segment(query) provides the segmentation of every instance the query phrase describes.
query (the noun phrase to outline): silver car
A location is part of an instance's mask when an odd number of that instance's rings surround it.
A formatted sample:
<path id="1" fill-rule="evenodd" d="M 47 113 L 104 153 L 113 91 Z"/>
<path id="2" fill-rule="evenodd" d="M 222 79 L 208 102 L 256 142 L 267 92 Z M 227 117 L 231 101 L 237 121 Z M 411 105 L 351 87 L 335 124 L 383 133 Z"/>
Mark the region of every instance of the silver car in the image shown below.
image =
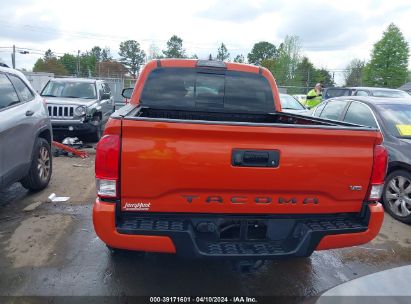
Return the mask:
<path id="1" fill-rule="evenodd" d="M 114 111 L 115 106 L 109 85 L 104 80 L 72 78 L 56 78 L 49 81 L 41 92 L 41 96 L 45 98 L 48 108 L 49 115 L 52 123 L 54 136 L 59 140 L 65 137 L 78 137 L 88 141 L 97 142 L 101 137 L 105 124 L 110 116 Z"/>
<path id="2" fill-rule="evenodd" d="M 51 153 L 52 131 L 50 120 L 48 116 L 46 107 L 43 100 L 35 91 L 22 73 L 4 66 L 0 66 L 0 189 L 7 187 L 15 182 L 20 181 L 24 187 L 30 190 L 36 191 L 44 189 L 48 184 L 50 180 L 52 172 L 52 158 Z"/>

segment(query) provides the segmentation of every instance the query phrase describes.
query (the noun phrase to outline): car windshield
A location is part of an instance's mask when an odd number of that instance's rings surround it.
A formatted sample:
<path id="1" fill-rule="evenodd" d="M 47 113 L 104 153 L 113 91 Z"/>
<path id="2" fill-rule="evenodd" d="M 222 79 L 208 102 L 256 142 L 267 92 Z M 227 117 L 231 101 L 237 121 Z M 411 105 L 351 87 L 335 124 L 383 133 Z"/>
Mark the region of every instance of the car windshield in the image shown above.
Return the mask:
<path id="1" fill-rule="evenodd" d="M 397 137 L 402 137 L 411 138 L 411 104 L 389 104 L 385 105 L 379 105 L 381 115 L 387 127 L 389 132 L 393 135 Z"/>
<path id="2" fill-rule="evenodd" d="M 280 98 L 282 109 L 302 110 L 306 109 L 295 99 L 295 98 L 290 95 L 286 94 L 280 94 Z"/>
<path id="3" fill-rule="evenodd" d="M 374 90 L 373 89 L 372 94 L 374 97 L 384 97 L 401 98 L 410 98 L 410 95 L 403 91 L 399 90 Z"/>
<path id="4" fill-rule="evenodd" d="M 78 98 L 91 99 L 96 99 L 96 89 L 94 83 L 80 82 L 72 82 L 50 81 L 42 91 L 41 96 L 50 97 Z"/>

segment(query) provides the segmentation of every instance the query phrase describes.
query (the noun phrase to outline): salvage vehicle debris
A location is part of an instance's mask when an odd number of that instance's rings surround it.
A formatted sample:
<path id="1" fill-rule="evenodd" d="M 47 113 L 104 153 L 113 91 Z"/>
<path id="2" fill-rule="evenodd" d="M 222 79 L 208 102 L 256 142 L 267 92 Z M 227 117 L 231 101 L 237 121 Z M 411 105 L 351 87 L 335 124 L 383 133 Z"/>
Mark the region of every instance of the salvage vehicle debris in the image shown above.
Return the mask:
<path id="1" fill-rule="evenodd" d="M 55 195 L 57 194 L 53 193 L 48 197 L 49 202 L 65 202 L 69 200 L 71 198 L 69 197 L 59 197 Z"/>
<path id="2" fill-rule="evenodd" d="M 74 148 L 81 148 L 83 145 L 83 141 L 80 140 L 76 137 L 67 137 L 63 139 L 62 144 L 64 144 L 70 146 Z"/>
<path id="3" fill-rule="evenodd" d="M 29 212 L 34 210 L 42 204 L 42 202 L 37 202 L 33 203 L 27 206 L 23 209 L 23 211 L 28 212 Z"/>
<path id="4" fill-rule="evenodd" d="M 73 155 L 79 156 L 81 158 L 88 158 L 89 156 L 87 152 L 76 149 L 64 144 L 54 141 L 52 143 L 53 147 L 57 148 L 58 149 L 63 150 L 68 153 L 69 157 L 70 156 L 70 152 L 72 156 Z M 55 156 L 59 156 L 60 154 L 59 155 L 55 155 Z"/>

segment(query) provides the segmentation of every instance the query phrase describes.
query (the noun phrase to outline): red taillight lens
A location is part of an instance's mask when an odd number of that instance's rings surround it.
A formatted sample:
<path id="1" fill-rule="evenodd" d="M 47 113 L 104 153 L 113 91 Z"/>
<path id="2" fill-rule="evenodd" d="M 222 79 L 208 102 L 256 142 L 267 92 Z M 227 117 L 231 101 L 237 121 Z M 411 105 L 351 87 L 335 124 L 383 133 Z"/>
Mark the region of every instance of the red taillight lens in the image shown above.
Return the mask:
<path id="1" fill-rule="evenodd" d="M 96 150 L 95 168 L 95 172 L 97 183 L 97 192 L 100 197 L 105 197 L 116 198 L 118 195 L 119 164 L 120 150 L 120 139 L 119 135 L 104 135 L 101 139 L 97 145 Z"/>
<path id="2" fill-rule="evenodd" d="M 383 188 L 387 169 L 388 155 L 387 150 L 381 145 L 376 145 L 374 149 L 373 169 L 372 172 L 370 189 L 369 194 L 369 200 L 373 201 L 380 200 Z"/>

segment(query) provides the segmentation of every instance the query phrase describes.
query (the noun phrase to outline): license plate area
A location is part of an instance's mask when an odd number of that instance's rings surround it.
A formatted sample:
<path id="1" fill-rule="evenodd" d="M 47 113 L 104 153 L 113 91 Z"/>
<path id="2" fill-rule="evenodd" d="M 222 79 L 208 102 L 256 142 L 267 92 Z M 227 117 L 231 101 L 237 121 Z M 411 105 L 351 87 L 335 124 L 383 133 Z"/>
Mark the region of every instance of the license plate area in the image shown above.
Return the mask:
<path id="1" fill-rule="evenodd" d="M 252 220 L 232 219 L 227 220 L 220 220 L 212 222 L 209 221 L 199 222 L 194 225 L 197 238 L 218 241 L 240 241 L 269 240 L 268 225 L 267 220 Z"/>

